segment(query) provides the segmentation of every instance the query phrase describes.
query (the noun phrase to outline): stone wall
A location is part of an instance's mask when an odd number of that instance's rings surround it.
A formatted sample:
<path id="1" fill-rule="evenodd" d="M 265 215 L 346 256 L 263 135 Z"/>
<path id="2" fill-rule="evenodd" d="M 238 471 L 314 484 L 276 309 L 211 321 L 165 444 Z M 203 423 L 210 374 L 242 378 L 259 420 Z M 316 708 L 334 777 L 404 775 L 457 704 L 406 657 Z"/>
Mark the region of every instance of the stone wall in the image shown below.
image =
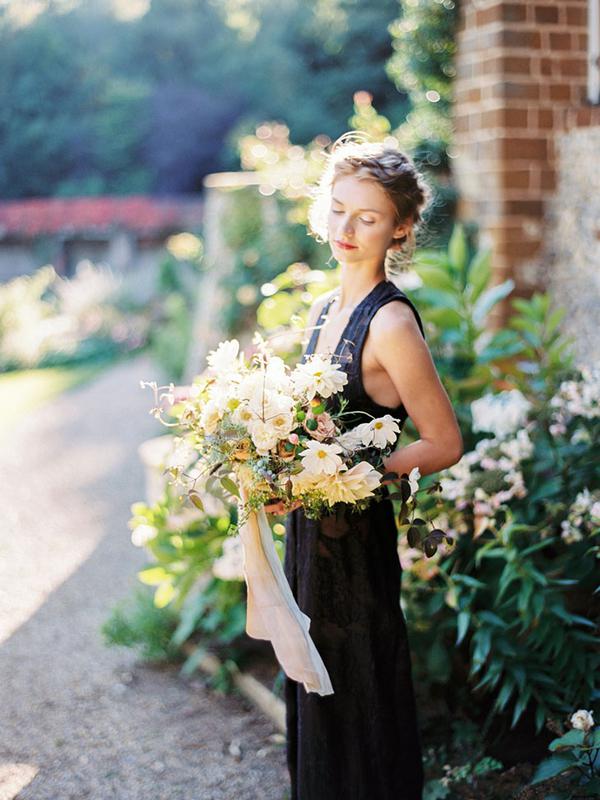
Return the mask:
<path id="1" fill-rule="evenodd" d="M 583 362 L 600 364 L 600 338 L 598 334 L 600 313 L 600 126 L 577 129 L 557 136 L 557 187 L 555 195 L 548 209 L 544 234 L 545 242 L 545 255 L 538 273 L 539 284 L 550 287 L 554 305 L 565 307 L 566 313 L 562 326 L 565 333 L 574 337 L 577 355 Z"/>

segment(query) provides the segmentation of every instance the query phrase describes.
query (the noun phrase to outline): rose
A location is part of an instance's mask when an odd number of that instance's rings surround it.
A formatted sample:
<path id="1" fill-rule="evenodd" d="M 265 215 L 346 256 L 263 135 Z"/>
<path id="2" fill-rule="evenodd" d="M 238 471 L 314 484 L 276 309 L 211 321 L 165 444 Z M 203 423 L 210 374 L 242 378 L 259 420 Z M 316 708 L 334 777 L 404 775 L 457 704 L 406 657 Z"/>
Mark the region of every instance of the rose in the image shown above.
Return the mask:
<path id="1" fill-rule="evenodd" d="M 326 411 L 316 416 L 309 412 L 303 423 L 304 428 L 312 438 L 321 441 L 334 436 L 338 432 L 334 422 L 330 415 Z M 308 421 L 315 420 L 318 426 L 313 430 L 310 428 L 315 424 Z"/>
<path id="2" fill-rule="evenodd" d="M 580 709 L 571 716 L 570 721 L 572 728 L 587 731 L 594 727 L 593 712 L 590 710 Z"/>
<path id="3" fill-rule="evenodd" d="M 291 461 L 295 458 L 298 440 L 297 435 L 292 434 L 288 440 L 279 440 L 277 447 L 277 453 L 280 458 L 285 461 Z M 295 436 L 296 442 L 291 441 L 291 436 Z"/>
<path id="4" fill-rule="evenodd" d="M 244 437 L 238 444 L 235 450 L 231 454 L 231 458 L 241 461 L 245 461 L 250 457 L 251 453 L 250 454 L 251 443 L 250 439 Z"/>

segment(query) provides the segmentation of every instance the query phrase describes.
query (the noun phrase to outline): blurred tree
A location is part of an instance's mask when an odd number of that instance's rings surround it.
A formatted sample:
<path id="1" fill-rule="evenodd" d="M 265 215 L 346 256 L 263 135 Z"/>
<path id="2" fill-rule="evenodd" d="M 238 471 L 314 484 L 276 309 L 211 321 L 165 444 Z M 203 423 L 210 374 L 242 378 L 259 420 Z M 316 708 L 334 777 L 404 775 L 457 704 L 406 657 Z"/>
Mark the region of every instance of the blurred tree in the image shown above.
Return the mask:
<path id="1" fill-rule="evenodd" d="M 230 143 L 234 131 L 250 132 L 265 119 L 285 120 L 296 142 L 307 143 L 322 132 L 334 138 L 347 129 L 355 92 L 370 93 L 376 106 L 395 126 L 403 120 L 408 107 L 405 91 L 399 92 L 387 76 L 385 63 L 393 54 L 389 27 L 398 15 L 397 0 L 383 0 L 373 5 L 364 0 L 158 0 L 135 4 L 135 15 L 124 0 L 91 0 L 73 4 L 55 0 L 26 23 L 0 14 L 0 195 L 6 197 L 80 193 L 183 192 L 197 191 L 206 172 L 238 168 L 238 153 Z"/>

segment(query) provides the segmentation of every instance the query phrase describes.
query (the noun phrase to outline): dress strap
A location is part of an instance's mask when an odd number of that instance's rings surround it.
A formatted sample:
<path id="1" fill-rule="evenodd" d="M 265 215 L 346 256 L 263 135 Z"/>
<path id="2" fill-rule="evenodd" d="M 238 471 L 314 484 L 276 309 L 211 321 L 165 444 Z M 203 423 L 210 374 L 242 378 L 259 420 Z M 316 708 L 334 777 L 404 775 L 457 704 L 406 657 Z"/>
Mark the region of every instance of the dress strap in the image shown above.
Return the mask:
<path id="1" fill-rule="evenodd" d="M 327 303 L 325 303 L 320 313 L 316 324 L 312 331 L 310 338 L 302 359 L 303 362 L 306 356 L 313 354 L 314 350 L 316 346 L 321 328 L 326 318 L 330 308 L 335 298 L 335 294 Z"/>

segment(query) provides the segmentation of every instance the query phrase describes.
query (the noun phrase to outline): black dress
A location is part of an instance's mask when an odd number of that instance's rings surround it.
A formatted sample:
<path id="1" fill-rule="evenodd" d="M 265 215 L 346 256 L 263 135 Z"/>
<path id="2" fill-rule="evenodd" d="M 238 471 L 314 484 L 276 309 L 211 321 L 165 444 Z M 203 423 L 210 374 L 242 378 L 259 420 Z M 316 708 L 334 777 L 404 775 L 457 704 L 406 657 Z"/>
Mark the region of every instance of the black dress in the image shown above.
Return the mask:
<path id="1" fill-rule="evenodd" d="M 328 670 L 335 694 L 323 696 L 305 690 L 303 685 L 285 676 L 287 738 L 287 760 L 291 783 L 291 800 L 421 800 L 423 784 L 422 756 L 405 620 L 400 606 L 401 568 L 397 551 L 397 532 L 391 500 L 385 498 L 360 514 L 347 512 L 311 521 L 299 507 L 286 518 L 285 573 L 300 609 L 312 619 L 309 632 Z M 397 298 L 412 307 L 423 334 L 422 322 L 412 302 L 392 283 L 384 279 L 355 308 L 334 352 L 349 377 L 342 394 L 349 402 L 346 410 L 364 410 L 377 417 L 391 412 L 403 424 L 408 414 L 403 406 L 393 409 L 378 405 L 365 394 L 360 367 L 362 350 L 372 317 L 381 306 Z M 320 327 L 332 301 L 325 305 L 304 355 L 314 352 Z"/>

